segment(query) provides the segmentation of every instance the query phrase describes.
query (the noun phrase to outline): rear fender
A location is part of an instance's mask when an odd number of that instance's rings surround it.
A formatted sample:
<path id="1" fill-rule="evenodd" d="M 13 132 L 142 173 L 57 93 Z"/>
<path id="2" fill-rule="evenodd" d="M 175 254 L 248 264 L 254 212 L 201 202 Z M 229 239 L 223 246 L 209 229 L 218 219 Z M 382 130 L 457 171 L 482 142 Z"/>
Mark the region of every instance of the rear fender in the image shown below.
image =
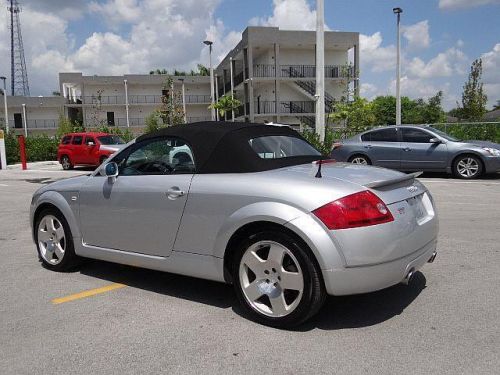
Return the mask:
<path id="1" fill-rule="evenodd" d="M 332 264 L 339 265 L 343 264 L 340 254 L 336 251 L 336 247 L 327 232 L 312 218 L 310 214 L 299 209 L 282 203 L 274 202 L 259 202 L 243 207 L 232 214 L 221 228 L 216 239 L 214 251 L 214 256 L 223 258 L 229 241 L 232 235 L 240 228 L 247 224 L 255 222 L 270 222 L 276 224 L 282 225 L 293 232 L 298 236 L 309 246 L 322 269 L 332 268 Z"/>

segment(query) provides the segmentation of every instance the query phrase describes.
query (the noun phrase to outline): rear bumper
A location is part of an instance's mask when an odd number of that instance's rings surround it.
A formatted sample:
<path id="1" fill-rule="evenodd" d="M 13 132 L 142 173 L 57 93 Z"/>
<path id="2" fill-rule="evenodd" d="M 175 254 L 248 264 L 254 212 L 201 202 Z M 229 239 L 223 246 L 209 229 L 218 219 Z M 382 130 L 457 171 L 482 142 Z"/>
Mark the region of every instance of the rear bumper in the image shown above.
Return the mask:
<path id="1" fill-rule="evenodd" d="M 388 262 L 368 266 L 348 267 L 339 269 L 323 270 L 323 276 L 327 293 L 331 295 L 347 295 L 371 292 L 386 288 L 399 283 L 403 281 L 410 270 L 418 271 L 431 258 L 436 250 L 437 239 L 434 239 L 423 247 L 409 255 L 399 259 Z"/>

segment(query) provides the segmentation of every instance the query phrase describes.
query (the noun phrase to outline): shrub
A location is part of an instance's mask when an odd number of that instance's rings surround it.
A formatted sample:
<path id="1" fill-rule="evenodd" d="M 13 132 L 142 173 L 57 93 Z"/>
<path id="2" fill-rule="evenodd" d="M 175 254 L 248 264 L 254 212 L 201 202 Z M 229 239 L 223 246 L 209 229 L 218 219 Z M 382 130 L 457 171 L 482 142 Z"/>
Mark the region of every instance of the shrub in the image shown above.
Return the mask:
<path id="1" fill-rule="evenodd" d="M 26 143 L 27 162 L 57 160 L 57 150 L 59 142 L 57 138 L 44 135 L 28 136 L 25 141 Z M 20 163 L 20 154 L 19 143 L 16 135 L 11 131 L 5 138 L 6 153 L 7 159 L 7 164 Z"/>
<path id="2" fill-rule="evenodd" d="M 454 124 L 437 124 L 431 125 L 435 128 L 445 132 L 454 137 L 463 140 L 485 140 L 500 143 L 500 123 L 458 123 Z"/>

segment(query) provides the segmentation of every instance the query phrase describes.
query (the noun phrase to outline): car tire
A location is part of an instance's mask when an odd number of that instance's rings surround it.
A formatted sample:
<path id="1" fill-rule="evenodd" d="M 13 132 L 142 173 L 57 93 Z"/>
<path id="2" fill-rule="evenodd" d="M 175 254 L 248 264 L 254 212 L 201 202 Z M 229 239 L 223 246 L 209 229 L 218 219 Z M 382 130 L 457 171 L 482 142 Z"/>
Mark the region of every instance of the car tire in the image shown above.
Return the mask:
<path id="1" fill-rule="evenodd" d="M 483 166 L 482 162 L 478 156 L 468 154 L 466 155 L 461 155 L 454 160 L 453 167 L 453 172 L 456 177 L 462 179 L 475 179 L 481 176 L 483 172 Z"/>
<path id="2" fill-rule="evenodd" d="M 358 155 L 354 155 L 349 158 L 348 161 L 349 162 L 355 164 L 366 165 L 370 165 L 372 164 L 370 159 L 367 156 L 359 154 Z"/>
<path id="3" fill-rule="evenodd" d="M 232 271 L 235 291 L 239 301 L 249 317 L 258 322 L 265 325 L 282 328 L 291 328 L 304 322 L 317 313 L 323 304 L 326 297 L 326 293 L 323 282 L 320 269 L 309 248 L 292 236 L 286 233 L 270 231 L 263 231 L 249 237 L 240 243 L 233 258 Z"/>
<path id="4" fill-rule="evenodd" d="M 72 234 L 68 224 L 64 216 L 56 208 L 46 208 L 37 217 L 35 223 L 35 241 L 39 258 L 45 268 L 55 271 L 61 272 L 70 270 L 79 264 L 79 257 L 75 254 Z"/>
<path id="5" fill-rule="evenodd" d="M 61 164 L 63 169 L 65 170 L 69 170 L 73 169 L 74 165 L 72 164 L 70 159 L 69 156 L 65 155 L 64 154 L 61 158 Z"/>

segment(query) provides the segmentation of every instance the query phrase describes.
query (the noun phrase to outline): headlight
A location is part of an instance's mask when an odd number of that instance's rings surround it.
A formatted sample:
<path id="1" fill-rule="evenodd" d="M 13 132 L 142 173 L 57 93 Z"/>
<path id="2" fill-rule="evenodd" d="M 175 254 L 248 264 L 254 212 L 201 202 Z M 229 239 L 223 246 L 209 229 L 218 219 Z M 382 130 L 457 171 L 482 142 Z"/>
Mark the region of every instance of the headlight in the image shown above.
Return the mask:
<path id="1" fill-rule="evenodd" d="M 500 156 L 500 150 L 492 148 L 484 147 L 483 146 L 483 150 L 484 150 L 493 156 Z"/>

